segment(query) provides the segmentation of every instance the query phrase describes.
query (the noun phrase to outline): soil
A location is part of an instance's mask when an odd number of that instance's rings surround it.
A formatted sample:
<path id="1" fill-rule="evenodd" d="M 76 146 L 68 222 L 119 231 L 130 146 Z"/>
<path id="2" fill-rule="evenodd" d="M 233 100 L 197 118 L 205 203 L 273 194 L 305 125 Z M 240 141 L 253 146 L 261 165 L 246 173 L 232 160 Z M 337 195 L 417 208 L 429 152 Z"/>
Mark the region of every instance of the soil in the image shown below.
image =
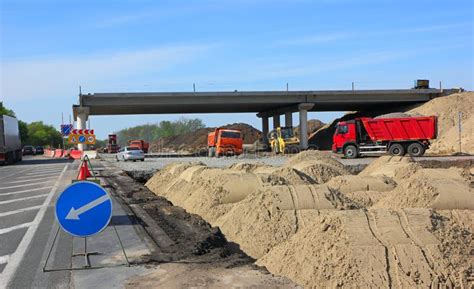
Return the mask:
<path id="1" fill-rule="evenodd" d="M 151 152 L 184 152 L 202 155 L 206 155 L 207 151 L 207 141 L 208 133 L 212 132 L 216 128 L 203 128 L 193 132 L 162 138 L 157 141 L 152 143 L 149 150 Z M 245 123 L 236 123 L 223 126 L 221 127 L 225 128 L 241 130 L 244 138 L 244 144 L 254 144 L 261 136 L 261 132 L 255 128 Z"/>
<path id="2" fill-rule="evenodd" d="M 165 198 L 156 195 L 142 185 L 134 181 L 124 173 L 108 165 L 101 175 L 106 178 L 108 185 L 113 187 L 122 201 L 130 207 L 138 219 L 157 246 L 148 259 L 150 265 L 158 263 L 162 264 L 155 271 L 146 275 L 133 277 L 127 281 L 126 288 L 136 287 L 141 288 L 157 287 L 174 288 L 192 287 L 197 288 L 228 288 L 228 282 L 235 284 L 241 284 L 245 287 L 250 287 L 254 284 L 260 284 L 260 288 L 298 288 L 298 286 L 285 278 L 270 275 L 265 268 L 255 266 L 252 259 L 224 237 L 219 228 L 213 227 L 199 216 L 189 213 L 182 208 L 175 206 Z M 184 167 L 172 166 L 174 172 L 183 171 Z"/>
<path id="3" fill-rule="evenodd" d="M 427 162 L 421 164 L 408 157 L 397 157 L 385 156 L 374 161 L 357 175 L 348 173 L 341 164 L 328 153 L 316 151 L 306 151 L 289 158 L 287 163 L 280 167 L 251 163 L 240 163 L 227 168 L 214 169 L 200 164 L 172 164 L 156 174 L 146 184 L 155 194 L 163 196 L 192 213 L 197 213 L 213 226 L 219 227 L 223 235 L 247 255 L 256 260 L 257 265 L 264 266 L 274 274 L 285 276 L 305 287 L 311 288 L 330 287 L 399 287 L 404 288 L 437 286 L 468 287 L 474 275 L 471 271 L 468 252 L 472 250 L 472 233 L 474 229 L 474 193 L 472 187 L 472 168 L 463 163 L 457 167 L 441 168 L 434 163 L 435 168 L 427 168 L 433 163 Z M 304 170 L 309 166 L 318 169 L 313 171 Z"/>

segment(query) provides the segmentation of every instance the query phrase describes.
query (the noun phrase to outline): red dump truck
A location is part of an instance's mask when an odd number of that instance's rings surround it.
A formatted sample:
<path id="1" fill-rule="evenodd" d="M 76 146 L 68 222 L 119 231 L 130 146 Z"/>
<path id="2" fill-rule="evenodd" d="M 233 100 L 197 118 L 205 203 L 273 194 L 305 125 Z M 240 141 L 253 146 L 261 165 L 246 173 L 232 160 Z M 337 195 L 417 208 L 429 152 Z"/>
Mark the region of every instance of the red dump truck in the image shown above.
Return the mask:
<path id="1" fill-rule="evenodd" d="M 223 155 L 239 155 L 243 153 L 243 138 L 241 130 L 236 130 L 220 128 L 217 128 L 213 132 L 208 133 L 208 154 L 210 158 L 215 156 L 219 157 Z"/>
<path id="2" fill-rule="evenodd" d="M 138 148 L 144 152 L 144 153 L 148 153 L 149 145 L 149 143 L 143 140 L 129 140 L 129 142 L 128 142 L 130 147 L 134 147 Z"/>
<path id="3" fill-rule="evenodd" d="M 360 156 L 387 153 L 398 156 L 402 156 L 407 153 L 411 156 L 422 156 L 430 145 L 429 141 L 437 137 L 437 118 L 433 116 L 425 117 L 382 118 L 371 118 L 363 117 L 348 121 L 339 122 L 334 133 L 332 149 L 334 153 L 342 153 L 348 158 L 355 158 Z"/>

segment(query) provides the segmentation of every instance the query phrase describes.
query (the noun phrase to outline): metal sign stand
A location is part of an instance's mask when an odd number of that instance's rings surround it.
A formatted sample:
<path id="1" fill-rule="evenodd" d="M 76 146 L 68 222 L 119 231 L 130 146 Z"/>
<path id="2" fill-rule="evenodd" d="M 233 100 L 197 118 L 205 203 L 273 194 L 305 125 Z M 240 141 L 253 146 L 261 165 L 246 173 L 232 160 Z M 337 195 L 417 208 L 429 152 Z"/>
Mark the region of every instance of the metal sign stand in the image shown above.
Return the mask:
<path id="1" fill-rule="evenodd" d="M 81 267 L 72 267 L 72 261 L 70 268 L 53 268 L 47 269 L 48 262 L 49 260 L 55 244 L 60 231 L 60 227 L 57 228 L 53 242 L 50 248 L 45 262 L 43 268 L 43 272 L 68 271 L 78 270 L 93 269 L 107 268 L 125 266 L 130 267 L 131 265 L 127 256 L 121 239 L 119 235 L 115 225 L 112 225 L 116 236 L 119 243 L 126 262 L 121 264 L 105 266 L 92 266 L 89 257 L 91 255 L 99 255 L 102 253 L 96 252 L 87 252 L 87 237 L 84 237 L 84 252 L 80 253 L 72 254 L 71 258 L 80 256 L 84 256 L 85 265 Z"/>
<path id="2" fill-rule="evenodd" d="M 43 272 L 64 271 L 80 270 L 89 269 L 96 269 L 113 267 L 124 266 L 130 267 L 130 263 L 127 256 L 121 239 L 119 235 L 115 225 L 112 225 L 114 231 L 121 248 L 121 250 L 124 256 L 126 263 L 119 264 L 115 265 L 103 266 L 92 266 L 90 260 L 89 256 L 94 255 L 100 255 L 100 252 L 88 252 L 87 243 L 87 236 L 83 237 L 84 241 L 84 251 L 81 253 L 76 253 L 71 255 L 71 259 L 72 258 L 80 256 L 84 256 L 84 266 L 80 267 L 72 267 L 72 261 L 71 263 L 71 267 L 67 268 L 59 268 L 47 269 L 48 262 L 56 242 L 58 236 L 60 231 L 60 225 L 57 229 L 52 243 L 50 248 L 45 262 L 43 268 Z M 88 162 L 91 169 L 91 173 L 96 181 L 98 181 L 95 173 L 92 168 L 90 160 L 88 156 L 84 156 L 83 162 Z"/>

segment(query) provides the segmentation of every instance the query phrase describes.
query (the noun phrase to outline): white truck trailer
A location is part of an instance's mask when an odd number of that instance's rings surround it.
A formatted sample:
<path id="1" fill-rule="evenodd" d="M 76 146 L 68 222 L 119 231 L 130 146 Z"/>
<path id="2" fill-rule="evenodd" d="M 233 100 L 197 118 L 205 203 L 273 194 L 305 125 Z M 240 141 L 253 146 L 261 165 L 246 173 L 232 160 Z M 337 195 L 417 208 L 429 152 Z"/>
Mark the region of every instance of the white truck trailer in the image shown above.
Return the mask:
<path id="1" fill-rule="evenodd" d="M 0 115 L 0 164 L 11 164 L 18 161 L 22 161 L 22 153 L 18 122 L 16 118 L 5 115 Z"/>

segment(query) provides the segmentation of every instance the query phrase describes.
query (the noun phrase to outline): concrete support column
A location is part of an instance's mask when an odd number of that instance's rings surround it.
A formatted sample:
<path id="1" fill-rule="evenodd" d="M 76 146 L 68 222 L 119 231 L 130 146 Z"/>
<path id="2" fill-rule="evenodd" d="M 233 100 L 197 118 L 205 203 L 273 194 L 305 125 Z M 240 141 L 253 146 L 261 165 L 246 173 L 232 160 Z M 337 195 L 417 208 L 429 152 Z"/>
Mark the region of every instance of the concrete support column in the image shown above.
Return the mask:
<path id="1" fill-rule="evenodd" d="M 274 115 L 273 118 L 273 129 L 277 129 L 275 128 L 280 127 L 280 115 Z"/>
<path id="2" fill-rule="evenodd" d="M 285 126 L 288 127 L 293 127 L 293 125 L 292 112 L 286 112 L 285 115 Z"/>
<path id="3" fill-rule="evenodd" d="M 304 150 L 308 148 L 308 137 L 307 118 L 307 114 L 308 110 L 312 108 L 315 104 L 307 104 L 305 103 L 303 104 L 298 105 L 299 113 L 300 134 L 300 147 L 303 151 Z"/>
<path id="4" fill-rule="evenodd" d="M 268 143 L 269 124 L 269 118 L 264 116 L 261 117 L 262 121 L 262 140 L 265 145 L 269 144 Z"/>
<path id="5" fill-rule="evenodd" d="M 79 129 L 86 129 L 86 123 L 88 119 L 89 115 L 89 109 L 86 107 L 77 107 L 79 108 L 75 108 L 74 115 L 75 113 L 76 123 L 76 128 Z M 82 144 L 78 144 L 78 149 L 81 151 L 87 150 L 87 145 Z"/>

